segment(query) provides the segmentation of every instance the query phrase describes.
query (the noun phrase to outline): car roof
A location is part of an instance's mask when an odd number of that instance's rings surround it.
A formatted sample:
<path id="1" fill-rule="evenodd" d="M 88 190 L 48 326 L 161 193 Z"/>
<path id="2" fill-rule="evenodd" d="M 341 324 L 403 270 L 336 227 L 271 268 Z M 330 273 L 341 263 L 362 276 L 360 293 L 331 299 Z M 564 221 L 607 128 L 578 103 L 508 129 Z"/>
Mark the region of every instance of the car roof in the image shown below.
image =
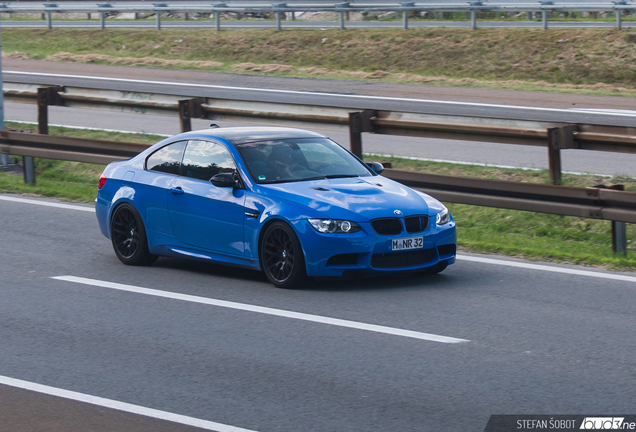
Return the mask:
<path id="1" fill-rule="evenodd" d="M 258 141 L 266 141 L 276 139 L 299 138 L 325 138 L 321 134 L 311 131 L 302 129 L 281 127 L 228 127 L 226 128 L 215 128 L 193 132 L 199 134 L 223 138 L 228 140 L 235 144 L 241 144 Z"/>

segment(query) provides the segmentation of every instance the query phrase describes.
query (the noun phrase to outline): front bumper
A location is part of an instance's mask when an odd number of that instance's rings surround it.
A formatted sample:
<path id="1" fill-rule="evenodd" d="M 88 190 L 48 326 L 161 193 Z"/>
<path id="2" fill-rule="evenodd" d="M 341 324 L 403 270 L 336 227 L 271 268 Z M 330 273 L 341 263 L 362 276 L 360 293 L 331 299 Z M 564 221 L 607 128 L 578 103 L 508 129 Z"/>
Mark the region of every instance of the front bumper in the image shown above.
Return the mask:
<path id="1" fill-rule="evenodd" d="M 404 233 L 397 235 L 380 235 L 375 232 L 369 223 L 361 223 L 362 231 L 350 234 L 322 234 L 313 229 L 306 219 L 293 222 L 304 252 L 307 272 L 308 276 L 323 277 L 334 277 L 341 276 L 345 273 L 384 273 L 384 274 L 422 270 L 437 265 L 441 260 L 453 265 L 456 254 L 456 230 L 454 221 L 441 226 L 432 225 L 425 232 L 413 234 Z M 423 236 L 423 247 L 415 250 L 391 252 L 388 245 L 391 239 L 409 238 Z"/>

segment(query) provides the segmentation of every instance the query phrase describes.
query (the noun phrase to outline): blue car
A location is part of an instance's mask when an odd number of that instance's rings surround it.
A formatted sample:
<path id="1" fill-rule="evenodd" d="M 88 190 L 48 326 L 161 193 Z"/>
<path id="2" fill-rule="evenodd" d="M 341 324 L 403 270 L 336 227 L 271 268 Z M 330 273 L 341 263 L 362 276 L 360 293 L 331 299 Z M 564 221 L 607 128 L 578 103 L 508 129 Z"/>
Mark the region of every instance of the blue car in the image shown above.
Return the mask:
<path id="1" fill-rule="evenodd" d="M 188 132 L 161 141 L 129 160 L 114 162 L 106 167 L 99 181 L 95 208 L 101 232 L 111 240 L 116 256 L 126 265 L 145 265 L 154 262 L 158 256 L 187 257 L 264 271 L 270 282 L 281 288 L 297 288 L 306 277 L 335 277 L 353 273 L 372 273 L 389 274 L 408 271 L 440 272 L 456 260 L 456 232 L 454 220 L 444 205 L 430 196 L 381 176 L 382 165 L 374 162 L 366 164 L 337 143 L 318 133 L 300 129 L 269 127 L 231 127 Z"/>

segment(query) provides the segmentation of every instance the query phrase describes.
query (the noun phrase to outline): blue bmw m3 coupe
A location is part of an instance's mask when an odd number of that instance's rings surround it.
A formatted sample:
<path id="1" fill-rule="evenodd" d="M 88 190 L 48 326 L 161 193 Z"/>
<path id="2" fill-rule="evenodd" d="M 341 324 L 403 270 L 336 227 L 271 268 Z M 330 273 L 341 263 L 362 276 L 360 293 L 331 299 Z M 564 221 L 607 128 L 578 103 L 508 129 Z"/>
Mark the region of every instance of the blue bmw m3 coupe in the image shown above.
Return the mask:
<path id="1" fill-rule="evenodd" d="M 111 240 L 116 255 L 125 265 L 148 265 L 160 256 L 187 257 L 261 270 L 276 287 L 297 288 L 307 276 L 341 276 L 346 273 L 390 273 L 410 271 L 438 273 L 456 260 L 456 233 L 454 220 L 444 205 L 432 197 L 379 175 L 384 168 L 378 163 L 365 163 L 337 143 L 322 135 L 307 130 L 271 127 L 234 127 L 188 132 L 161 141 L 131 159 L 108 164 L 99 180 L 96 213 L 102 233 Z"/>

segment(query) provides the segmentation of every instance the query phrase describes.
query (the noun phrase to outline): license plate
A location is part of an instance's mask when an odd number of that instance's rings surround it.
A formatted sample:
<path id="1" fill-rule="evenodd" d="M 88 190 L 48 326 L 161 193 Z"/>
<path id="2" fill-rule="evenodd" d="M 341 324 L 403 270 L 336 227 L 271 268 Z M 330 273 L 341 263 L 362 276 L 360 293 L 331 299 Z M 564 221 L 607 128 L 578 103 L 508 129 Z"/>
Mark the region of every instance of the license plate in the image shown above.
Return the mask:
<path id="1" fill-rule="evenodd" d="M 423 237 L 416 237 L 397 239 L 393 239 L 389 240 L 389 251 L 395 251 L 405 250 L 418 249 L 423 248 Z"/>

